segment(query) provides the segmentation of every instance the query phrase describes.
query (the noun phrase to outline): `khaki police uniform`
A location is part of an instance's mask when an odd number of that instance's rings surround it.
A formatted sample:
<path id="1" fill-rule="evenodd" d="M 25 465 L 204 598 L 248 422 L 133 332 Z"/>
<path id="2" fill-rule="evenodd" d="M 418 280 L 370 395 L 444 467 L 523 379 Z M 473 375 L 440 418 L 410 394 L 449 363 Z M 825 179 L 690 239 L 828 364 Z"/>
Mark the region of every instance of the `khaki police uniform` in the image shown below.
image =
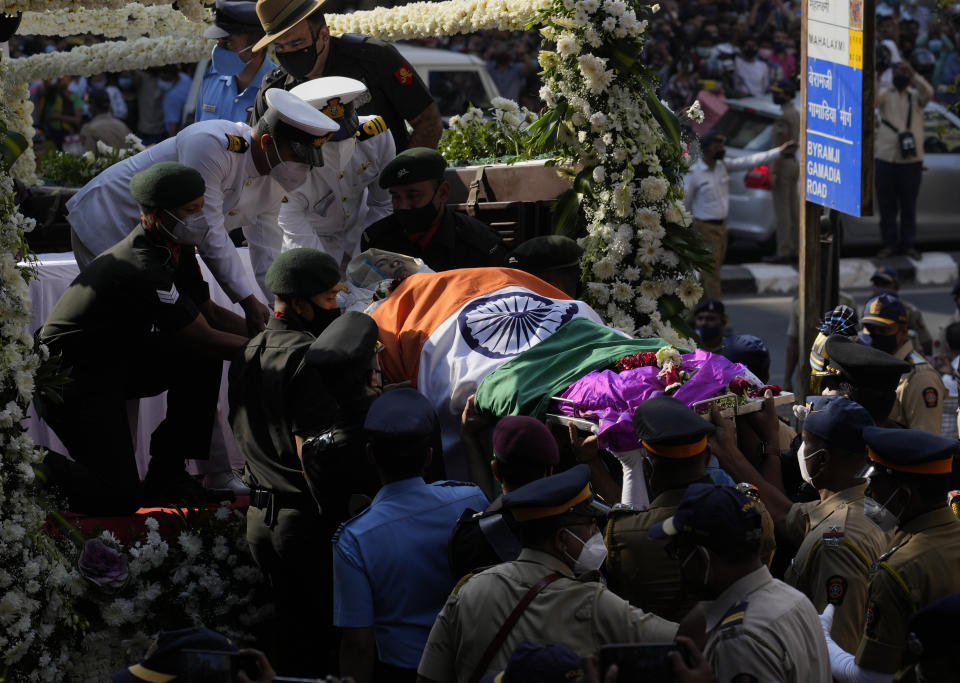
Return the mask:
<path id="1" fill-rule="evenodd" d="M 889 418 L 911 429 L 917 429 L 940 435 L 942 428 L 943 400 L 947 393 L 939 373 L 927 362 L 923 356 L 915 351 L 912 341 L 908 341 L 896 351 L 894 358 L 905 360 L 911 365 L 911 369 L 902 377 L 896 391 L 897 399 Z"/>
<path id="2" fill-rule="evenodd" d="M 892 547 L 879 558 L 873 569 L 868 593 L 864 632 L 856 654 L 856 664 L 863 669 L 895 675 L 895 680 L 902 680 L 913 669 L 906 646 L 907 620 L 914 612 L 947 595 L 960 592 L 960 522 L 949 508 L 943 507 L 921 515 L 902 526 L 892 540 Z"/>
<path id="3" fill-rule="evenodd" d="M 889 545 L 889 536 L 864 515 L 864 495 L 867 486 L 865 482 L 834 494 L 823 501 L 796 504 L 791 507 L 784 524 L 785 535 L 800 548 L 784 575 L 784 581 L 807 595 L 819 613 L 830 603 L 836 606 L 831 636 L 845 651 L 854 652 L 862 635 L 870 568 Z"/>
<path id="4" fill-rule="evenodd" d="M 488 671 L 504 671 L 514 649 L 523 641 L 563 644 L 583 656 L 595 653 L 603 644 L 633 642 L 670 642 L 678 632 L 676 624 L 634 608 L 599 583 L 577 581 L 565 563 L 550 554 L 525 547 L 517 560 L 498 565 L 471 577 L 451 594 L 432 627 L 418 670 L 419 675 L 434 681 L 467 681 L 500 627 L 530 588 L 552 573 L 559 573 L 563 576 L 547 586 L 535 596 L 489 664 Z"/>
<path id="5" fill-rule="evenodd" d="M 616 509 L 611 511 L 605 539 L 608 550 L 606 569 L 609 589 L 635 606 L 674 621 L 680 621 L 699 600 L 686 591 L 680 577 L 679 561 L 670 558 L 665 551 L 666 540 L 649 538 L 648 530 L 651 526 L 674 515 L 686 488 L 665 491 L 656 497 L 647 509 L 642 511 Z"/>
<path id="6" fill-rule="evenodd" d="M 799 231 L 799 165 L 793 153 L 784 153 L 776 160 L 772 192 L 776 225 L 777 255 L 781 257 L 794 257 L 797 253 L 797 243 Z M 779 145 L 791 140 L 799 140 L 800 115 L 795 105 L 792 101 L 782 105 L 782 113 L 774 123 L 774 136 L 775 144 Z"/>
<path id="7" fill-rule="evenodd" d="M 829 655 L 817 612 L 803 594 L 771 576 L 767 567 L 761 567 L 733 583 L 715 600 L 707 604 L 705 609 L 707 636 L 704 654 L 712 666 L 716 680 L 721 682 L 766 683 L 772 681 L 783 683 L 832 683 Z"/>

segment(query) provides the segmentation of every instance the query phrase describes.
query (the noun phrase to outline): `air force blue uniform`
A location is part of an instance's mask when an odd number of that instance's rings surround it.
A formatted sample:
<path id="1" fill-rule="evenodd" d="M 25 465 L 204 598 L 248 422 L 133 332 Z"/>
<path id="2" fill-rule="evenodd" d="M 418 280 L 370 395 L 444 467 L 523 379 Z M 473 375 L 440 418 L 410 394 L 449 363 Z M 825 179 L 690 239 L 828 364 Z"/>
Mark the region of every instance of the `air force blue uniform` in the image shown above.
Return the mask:
<path id="1" fill-rule="evenodd" d="M 459 516 L 466 508 L 485 509 L 490 502 L 476 485 L 444 480 L 427 485 L 420 476 L 384 485 L 367 510 L 343 525 L 334 539 L 334 624 L 339 627 L 355 628 L 374 626 L 379 659 L 389 665 L 409 669 L 416 669 L 432 626 L 455 583 L 447 562 L 446 544 Z"/>
<path id="2" fill-rule="evenodd" d="M 219 73 L 211 67 L 202 82 L 196 113 L 196 121 L 222 119 L 237 122 L 246 122 L 249 108 L 255 103 L 264 75 L 276 69 L 277 65 L 267 57 L 249 85 L 242 93 L 237 93 L 237 84 L 234 76 L 226 76 Z"/>

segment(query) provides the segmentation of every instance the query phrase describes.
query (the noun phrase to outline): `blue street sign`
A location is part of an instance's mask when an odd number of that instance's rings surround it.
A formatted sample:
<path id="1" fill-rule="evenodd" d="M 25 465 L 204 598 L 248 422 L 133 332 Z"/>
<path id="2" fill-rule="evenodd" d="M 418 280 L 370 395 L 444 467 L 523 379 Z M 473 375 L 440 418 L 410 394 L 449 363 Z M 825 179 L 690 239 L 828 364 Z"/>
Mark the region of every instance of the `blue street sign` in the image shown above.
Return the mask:
<path id="1" fill-rule="evenodd" d="M 807 64 L 805 196 L 808 201 L 856 216 L 861 215 L 862 70 L 844 64 L 808 57 Z"/>

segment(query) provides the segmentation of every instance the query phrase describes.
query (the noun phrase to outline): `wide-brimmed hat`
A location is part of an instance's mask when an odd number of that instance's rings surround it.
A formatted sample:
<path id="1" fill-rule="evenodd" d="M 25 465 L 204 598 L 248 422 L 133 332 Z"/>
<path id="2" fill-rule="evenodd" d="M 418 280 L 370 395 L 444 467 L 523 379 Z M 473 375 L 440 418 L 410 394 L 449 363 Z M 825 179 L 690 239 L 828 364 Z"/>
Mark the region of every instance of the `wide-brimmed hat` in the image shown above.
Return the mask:
<path id="1" fill-rule="evenodd" d="M 259 51 L 285 33 L 291 28 L 317 10 L 324 4 L 325 0 L 257 0 L 256 11 L 265 34 L 253 47 L 254 52 Z"/>

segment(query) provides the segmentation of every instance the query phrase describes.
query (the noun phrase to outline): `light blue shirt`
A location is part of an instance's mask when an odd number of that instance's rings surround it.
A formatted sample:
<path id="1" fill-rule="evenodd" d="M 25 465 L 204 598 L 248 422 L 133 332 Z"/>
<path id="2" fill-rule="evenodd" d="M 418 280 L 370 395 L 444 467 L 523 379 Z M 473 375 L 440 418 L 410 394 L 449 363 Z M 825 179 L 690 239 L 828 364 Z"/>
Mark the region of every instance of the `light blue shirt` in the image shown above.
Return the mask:
<path id="1" fill-rule="evenodd" d="M 254 105 L 264 76 L 278 66 L 267 56 L 260 68 L 254 76 L 249 86 L 241 93 L 237 94 L 237 85 L 235 77 L 222 75 L 210 67 L 202 82 L 197 104 L 195 121 L 216 119 L 221 119 L 245 123 L 248 118 L 248 109 Z"/>
<path id="2" fill-rule="evenodd" d="M 483 511 L 490 503 L 476 485 L 445 481 L 427 484 L 419 477 L 389 483 L 380 490 L 367 510 L 342 525 L 334 538 L 334 624 L 339 627 L 360 628 L 373 626 L 380 661 L 401 668 L 416 669 L 432 626 L 455 583 L 448 564 L 447 546 L 449 537 L 461 513 L 467 508 Z"/>
<path id="3" fill-rule="evenodd" d="M 172 124 L 179 124 L 181 123 L 184 106 L 188 98 L 192 82 L 190 77 L 182 72 L 178 72 L 178 82 L 168 91 L 164 95 L 162 104 L 164 121 L 165 126 L 168 127 Z"/>

